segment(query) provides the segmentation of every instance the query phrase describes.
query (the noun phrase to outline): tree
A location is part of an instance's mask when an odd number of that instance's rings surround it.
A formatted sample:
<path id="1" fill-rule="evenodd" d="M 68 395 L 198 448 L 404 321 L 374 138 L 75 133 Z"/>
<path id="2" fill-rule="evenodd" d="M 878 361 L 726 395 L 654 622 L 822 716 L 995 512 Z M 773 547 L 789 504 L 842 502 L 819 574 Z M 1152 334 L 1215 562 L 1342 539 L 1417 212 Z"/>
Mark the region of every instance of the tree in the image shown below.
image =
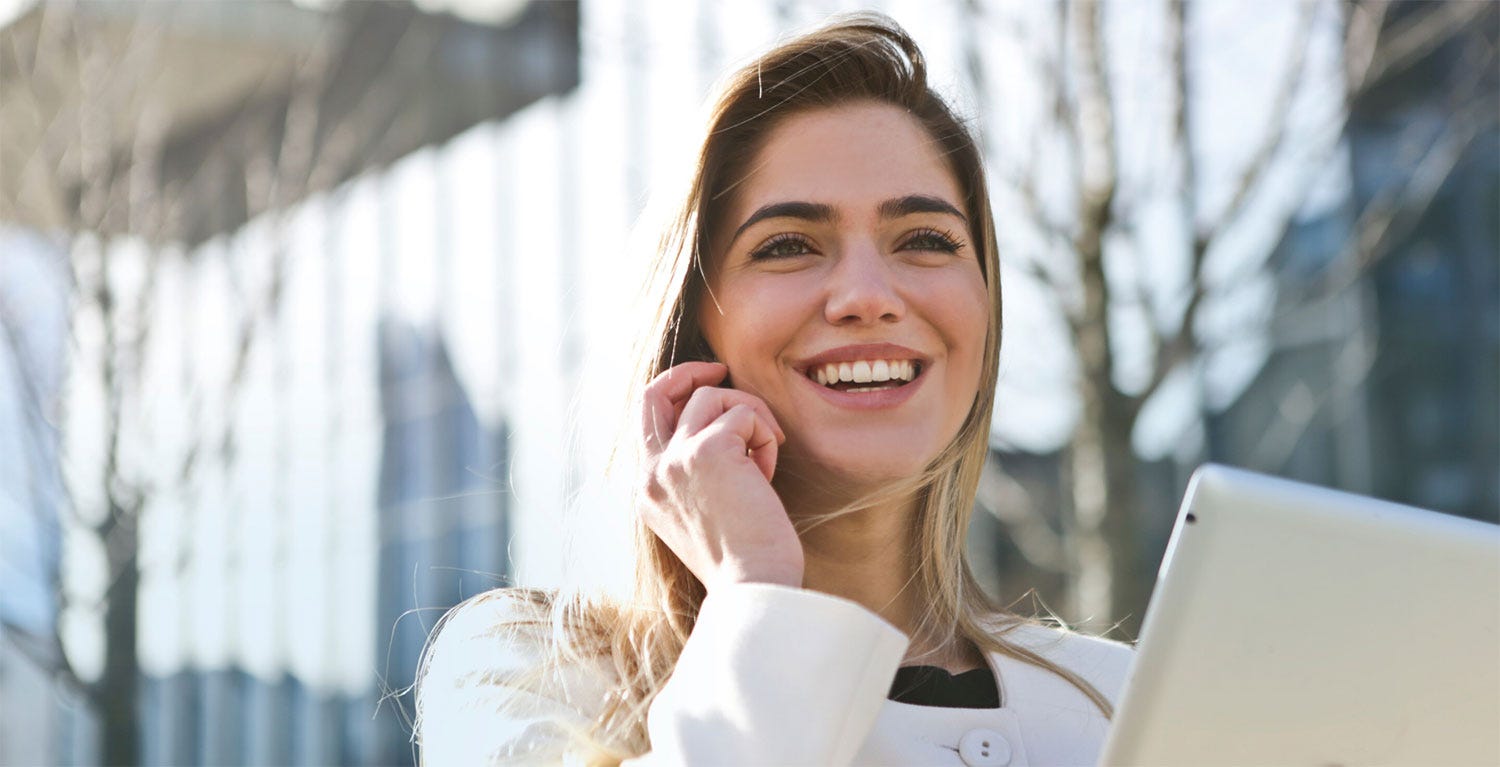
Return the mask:
<path id="1" fill-rule="evenodd" d="M 98 401 L 96 418 L 70 418 L 39 398 L 37 422 L 67 422 L 63 440 L 84 449 L 70 459 L 68 523 L 101 548 L 107 586 L 72 607 L 102 613 L 105 658 L 99 676 L 82 679 L 67 662 L 58 672 L 81 690 L 101 717 L 107 760 L 130 764 L 140 759 L 137 701 L 137 594 L 140 583 L 140 522 L 160 495 L 189 485 L 208 462 L 234 467 L 243 433 L 236 431 L 235 415 L 255 349 L 280 340 L 283 285 L 289 278 L 289 219 L 300 202 L 470 128 L 578 83 L 576 2 L 499 6 L 481 24 L 402 3 L 115 3 L 84 0 L 39 4 L 0 30 L 0 219 L 59 235 L 71 274 L 73 303 L 67 408 Z M 158 279 L 169 262 L 192 264 L 204 240 L 238 231 L 251 221 L 263 239 L 232 254 L 235 301 L 212 309 L 231 316 L 229 372 L 179 402 L 192 427 L 156 466 L 142 467 L 141 449 L 158 428 L 143 409 L 142 361 L 152 347 Z M 185 568 L 195 553 L 181 548 L 167 567 Z M 277 433 L 272 450 L 285 451 L 292 436 Z"/>
<path id="2" fill-rule="evenodd" d="M 182 17 L 195 11 L 165 4 L 115 13 L 102 4 L 44 3 L 7 29 L 4 67 L 10 90 L 1 116 L 13 139 L 6 162 L 22 172 L 7 176 L 0 211 L 3 218 L 60 233 L 73 293 L 68 397 L 32 392 L 26 399 L 40 421 L 68 421 L 63 404 L 92 400 L 101 405 L 98 421 L 90 431 L 65 430 L 63 440 L 95 460 L 70 472 L 65 523 L 98 543 L 106 575 L 103 593 L 82 597 L 60 592 L 59 603 L 99 616 L 104 640 L 103 665 L 92 679 L 78 672 L 60 629 L 42 642 L 53 649 L 38 656 L 58 661 L 57 676 L 86 699 L 101 721 L 104 760 L 111 764 L 135 764 L 141 759 L 137 652 L 141 514 L 163 487 L 145 472 L 130 447 L 150 438 L 150 427 L 136 415 L 143 397 L 142 360 L 150 345 L 156 284 L 164 259 L 176 258 L 220 224 L 270 214 L 271 232 L 264 283 L 240 286 L 247 292 L 236 321 L 232 373 L 214 400 L 232 405 L 245 376 L 252 349 L 274 321 L 280 302 L 286 255 L 284 216 L 291 203 L 343 177 L 372 139 L 381 137 L 392 121 L 369 120 L 367 132 L 333 136 L 323 106 L 340 28 L 324 23 L 316 42 L 237 93 L 207 93 L 210 106 L 236 94 L 247 101 L 206 125 L 189 123 L 205 103 L 184 99 L 170 73 L 183 65 L 168 42 Z M 232 463 L 236 436 L 228 420 L 216 432 L 197 431 L 177 455 L 169 477 L 186 484 L 206 454 Z M 365 105 L 385 117 L 396 108 L 389 92 Z M 184 409 L 202 412 L 203 392 Z M 179 568 L 191 554 L 180 551 Z"/>
<path id="3" fill-rule="evenodd" d="M 1164 114 L 1144 117 L 1117 89 L 1123 67 L 1151 67 L 1111 48 L 1109 31 L 1143 9 L 1080 0 L 1047 6 L 1053 35 L 1029 63 L 1045 104 L 1016 157 L 1001 163 L 1003 181 L 1024 212 L 1020 219 L 1041 245 L 1009 254 L 1043 288 L 1064 318 L 1075 366 L 1078 415 L 1066 448 L 1067 509 L 1062 567 L 1071 573 L 1068 615 L 1101 627 L 1119 621 L 1133 636 L 1149 593 L 1155 561 L 1139 541 L 1145 517 L 1140 458 L 1133 444 L 1145 410 L 1160 398 L 1182 397 L 1167 390 L 1174 380 L 1195 389 L 1200 422 L 1208 407 L 1201 396 L 1202 376 L 1227 339 L 1205 330 L 1205 315 L 1266 270 L 1266 258 L 1291 225 L 1309 190 L 1337 157 L 1338 140 L 1357 99 L 1481 20 L 1494 27 L 1495 6 L 1482 3 L 1424 3 L 1388 24 L 1389 2 L 1303 2 L 1286 32 L 1272 96 L 1253 118 L 1260 129 L 1231 184 L 1214 186 L 1200 164 L 1215 151 L 1202 129 L 1205 93 L 1195 82 L 1210 62 L 1230 55 L 1203 48 L 1205 5 L 1169 0 L 1145 35 L 1161 42 L 1161 75 L 1169 80 Z M 1451 96 L 1455 111 L 1410 163 L 1408 181 L 1355 212 L 1346 249 L 1312 290 L 1281 301 L 1314 302 L 1345 288 L 1385 256 L 1432 199 L 1469 142 L 1495 123 L 1495 109 L 1478 74 Z M 1324 94 L 1325 114 L 1319 114 L 1310 89 L 1320 30 L 1337 36 L 1342 91 Z M 1167 160 L 1142 173 L 1121 168 L 1140 144 L 1127 145 L 1123 137 L 1144 132 L 1166 147 Z M 1164 290 L 1153 278 L 1147 254 L 1158 260 L 1180 257 L 1181 279 Z M 1495 43 L 1481 34 L 1478 73 L 1494 67 Z M 1248 253 L 1242 240 L 1250 228 L 1262 233 Z M 970 56 L 969 68 L 982 78 L 984 61 Z M 1170 223 L 1159 216 L 1164 207 L 1173 211 Z M 1122 114 L 1137 123 L 1122 127 Z M 1226 265 L 1231 250 L 1243 251 Z"/>

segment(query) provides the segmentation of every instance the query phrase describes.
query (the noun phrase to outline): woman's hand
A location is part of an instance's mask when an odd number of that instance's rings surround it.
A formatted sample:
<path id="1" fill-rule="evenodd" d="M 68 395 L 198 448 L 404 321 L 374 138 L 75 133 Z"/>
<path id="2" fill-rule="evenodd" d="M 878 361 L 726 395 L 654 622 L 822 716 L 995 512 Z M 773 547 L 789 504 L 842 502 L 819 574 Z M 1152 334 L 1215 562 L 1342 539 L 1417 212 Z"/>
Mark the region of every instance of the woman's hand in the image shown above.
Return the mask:
<path id="1" fill-rule="evenodd" d="M 721 363 L 686 362 L 663 372 L 646 387 L 641 403 L 645 461 L 641 511 L 650 527 L 709 590 L 719 583 L 748 582 L 773 583 L 801 587 L 804 566 L 803 549 L 785 509 L 771 485 L 779 446 L 786 438 L 763 400 L 739 390 L 713 387 L 725 379 L 729 368 Z"/>

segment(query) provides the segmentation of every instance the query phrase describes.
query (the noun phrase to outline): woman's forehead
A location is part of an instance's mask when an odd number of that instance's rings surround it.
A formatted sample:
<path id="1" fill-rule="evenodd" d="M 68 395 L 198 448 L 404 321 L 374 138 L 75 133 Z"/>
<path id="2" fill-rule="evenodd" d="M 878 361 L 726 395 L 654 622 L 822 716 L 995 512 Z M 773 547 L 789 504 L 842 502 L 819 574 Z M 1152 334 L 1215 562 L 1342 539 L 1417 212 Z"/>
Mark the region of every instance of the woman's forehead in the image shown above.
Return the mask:
<path id="1" fill-rule="evenodd" d="M 841 216 L 878 216 L 882 203 L 913 196 L 937 198 L 962 211 L 963 198 L 940 144 L 932 138 L 919 121 L 897 106 L 874 102 L 863 102 L 801 112 L 782 119 L 773 127 L 736 186 L 726 223 L 734 228 L 763 206 L 796 201 L 828 206 Z"/>

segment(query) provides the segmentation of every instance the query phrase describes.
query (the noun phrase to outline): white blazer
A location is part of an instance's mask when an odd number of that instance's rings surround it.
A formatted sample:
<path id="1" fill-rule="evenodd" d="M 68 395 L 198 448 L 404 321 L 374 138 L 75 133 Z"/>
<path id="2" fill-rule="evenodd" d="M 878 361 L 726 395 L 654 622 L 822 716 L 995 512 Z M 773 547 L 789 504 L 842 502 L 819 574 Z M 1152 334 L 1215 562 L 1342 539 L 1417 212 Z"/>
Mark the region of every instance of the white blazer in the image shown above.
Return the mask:
<path id="1" fill-rule="evenodd" d="M 717 588 L 707 599 L 669 682 L 651 705 L 647 721 L 653 751 L 624 763 L 633 767 L 676 765 L 742 765 L 746 767 L 876 765 L 947 765 L 975 767 L 1089 766 L 1096 762 L 1109 721 L 1081 691 L 1055 674 L 996 653 L 988 657 L 1001 691 L 1002 709 L 970 709 L 917 706 L 888 700 L 886 695 L 909 642 L 905 635 L 855 602 L 812 591 L 758 583 Z M 600 712 L 611 678 L 604 666 L 572 669 L 540 694 L 504 684 L 537 664 L 541 647 L 500 641 L 492 631 L 507 600 L 472 603 L 451 616 L 431 650 L 427 673 L 419 693 L 419 739 L 425 765 L 559 764 L 570 726 L 584 726 Z M 1049 628 L 1023 625 L 1005 636 L 1083 677 L 1113 702 L 1134 656 L 1128 645 Z"/>

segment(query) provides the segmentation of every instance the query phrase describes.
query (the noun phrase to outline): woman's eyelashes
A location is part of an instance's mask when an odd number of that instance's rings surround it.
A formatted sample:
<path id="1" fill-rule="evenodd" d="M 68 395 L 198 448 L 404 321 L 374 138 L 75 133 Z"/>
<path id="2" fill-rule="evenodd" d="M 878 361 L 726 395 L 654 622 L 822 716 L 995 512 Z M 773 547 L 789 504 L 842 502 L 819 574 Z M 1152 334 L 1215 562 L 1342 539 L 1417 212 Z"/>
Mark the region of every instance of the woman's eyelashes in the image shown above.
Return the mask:
<path id="1" fill-rule="evenodd" d="M 934 251 L 950 253 L 956 253 L 965 244 L 951 234 L 934 229 L 922 229 L 916 231 L 904 241 L 900 249 L 913 250 Z"/>
<path id="2" fill-rule="evenodd" d="M 813 245 L 805 236 L 792 233 L 782 233 L 773 236 L 751 251 L 750 256 L 751 260 L 761 260 L 787 258 L 812 254 L 816 251 Z M 925 227 L 911 233 L 897 246 L 897 250 L 908 250 L 937 252 L 954 254 L 964 247 L 964 243 L 949 233 Z"/>
<path id="3" fill-rule="evenodd" d="M 755 260 L 785 258 L 809 254 L 813 252 L 812 244 L 805 238 L 799 235 L 788 233 L 782 233 L 774 236 L 767 240 L 750 253 L 750 259 Z"/>

